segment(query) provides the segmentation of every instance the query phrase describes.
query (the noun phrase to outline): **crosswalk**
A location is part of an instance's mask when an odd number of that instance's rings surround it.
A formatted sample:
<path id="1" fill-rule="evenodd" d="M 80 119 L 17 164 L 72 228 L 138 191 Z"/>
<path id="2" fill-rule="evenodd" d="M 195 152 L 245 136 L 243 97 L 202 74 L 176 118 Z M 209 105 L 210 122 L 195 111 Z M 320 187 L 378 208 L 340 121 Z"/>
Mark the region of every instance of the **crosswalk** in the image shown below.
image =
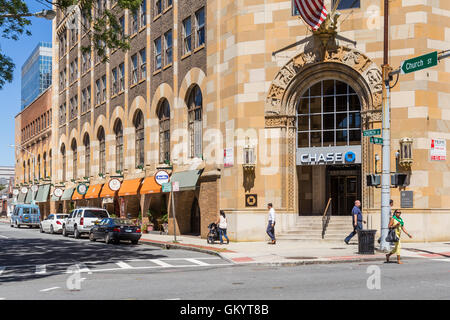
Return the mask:
<path id="1" fill-rule="evenodd" d="M 28 277 L 32 275 L 38 276 L 43 275 L 48 275 L 72 273 L 76 272 L 83 273 L 89 273 L 121 271 L 144 270 L 152 270 L 176 268 L 199 268 L 212 267 L 231 266 L 232 264 L 218 257 L 196 257 L 194 258 L 170 258 L 148 259 L 111 260 L 107 261 L 89 261 L 74 263 L 59 263 L 32 265 L 20 265 L 0 266 L 0 280 L 5 277 Z"/>

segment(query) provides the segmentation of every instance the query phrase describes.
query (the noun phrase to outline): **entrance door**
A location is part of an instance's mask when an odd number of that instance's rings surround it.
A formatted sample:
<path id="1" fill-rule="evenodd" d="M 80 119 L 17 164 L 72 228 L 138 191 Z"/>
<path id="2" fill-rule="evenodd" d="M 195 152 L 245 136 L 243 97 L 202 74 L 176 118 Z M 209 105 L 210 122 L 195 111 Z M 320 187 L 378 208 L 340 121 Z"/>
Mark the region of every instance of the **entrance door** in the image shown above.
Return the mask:
<path id="1" fill-rule="evenodd" d="M 201 223 L 200 216 L 200 208 L 197 200 L 195 197 L 191 210 L 191 234 L 195 235 L 199 235 L 200 233 L 200 221 Z"/>
<path id="2" fill-rule="evenodd" d="M 361 182 L 359 170 L 328 170 L 327 176 L 328 184 L 328 193 L 332 200 L 332 215 L 350 215 L 354 204 L 355 200 L 361 200 Z"/>

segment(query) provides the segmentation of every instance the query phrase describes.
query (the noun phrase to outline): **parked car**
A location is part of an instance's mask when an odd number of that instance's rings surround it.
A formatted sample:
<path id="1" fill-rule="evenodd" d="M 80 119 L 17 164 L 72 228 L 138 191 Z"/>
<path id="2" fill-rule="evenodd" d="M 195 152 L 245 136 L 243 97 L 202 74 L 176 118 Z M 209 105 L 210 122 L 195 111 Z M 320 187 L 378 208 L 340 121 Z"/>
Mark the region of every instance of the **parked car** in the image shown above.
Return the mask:
<path id="1" fill-rule="evenodd" d="M 27 225 L 31 228 L 35 227 L 39 227 L 40 223 L 40 210 L 37 205 L 25 204 L 19 204 L 15 206 L 15 207 L 10 219 L 10 226 L 19 228 L 23 225 Z"/>
<path id="2" fill-rule="evenodd" d="M 61 233 L 62 231 L 62 227 L 65 221 L 68 216 L 68 214 L 64 214 L 58 213 L 56 214 L 51 214 L 45 219 L 40 223 L 40 231 L 41 233 L 46 232 L 48 232 L 52 234 L 57 233 Z"/>
<path id="3" fill-rule="evenodd" d="M 92 241 L 96 241 L 98 239 L 103 239 L 107 244 L 112 243 L 120 243 L 121 240 L 130 240 L 132 244 L 137 244 L 141 236 L 141 230 L 139 226 L 135 224 L 132 220 L 128 219 L 116 218 L 105 218 L 91 228 L 89 235 L 89 239 Z"/>
<path id="4" fill-rule="evenodd" d="M 90 230 L 94 226 L 94 222 L 99 221 L 105 218 L 109 218 L 110 216 L 107 210 L 100 208 L 78 208 L 71 212 L 65 221 L 62 228 L 62 232 L 63 236 L 67 236 L 72 233 L 76 239 L 80 238 L 82 234 L 89 234 Z"/>

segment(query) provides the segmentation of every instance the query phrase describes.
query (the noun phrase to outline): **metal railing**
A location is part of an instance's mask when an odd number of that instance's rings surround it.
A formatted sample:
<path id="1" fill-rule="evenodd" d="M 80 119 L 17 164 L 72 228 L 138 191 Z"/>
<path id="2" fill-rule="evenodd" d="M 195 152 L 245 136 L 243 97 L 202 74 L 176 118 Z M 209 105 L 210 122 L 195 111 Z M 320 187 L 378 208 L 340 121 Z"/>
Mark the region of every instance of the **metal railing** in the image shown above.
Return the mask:
<path id="1" fill-rule="evenodd" d="M 332 206 L 332 202 L 331 204 L 332 198 L 329 198 L 328 202 L 324 211 L 322 218 L 322 238 L 323 240 L 331 217 L 332 209 L 331 211 Z"/>

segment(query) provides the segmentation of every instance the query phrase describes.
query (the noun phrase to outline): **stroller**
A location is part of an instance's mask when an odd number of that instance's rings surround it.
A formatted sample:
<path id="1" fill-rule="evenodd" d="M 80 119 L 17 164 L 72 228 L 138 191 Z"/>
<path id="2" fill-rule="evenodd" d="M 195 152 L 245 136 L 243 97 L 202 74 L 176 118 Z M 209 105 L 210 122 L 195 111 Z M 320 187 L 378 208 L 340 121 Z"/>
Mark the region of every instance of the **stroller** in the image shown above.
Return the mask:
<path id="1" fill-rule="evenodd" d="M 218 227 L 216 223 L 212 223 L 208 225 L 209 232 L 207 236 L 207 241 L 209 244 L 213 244 L 216 240 L 220 240 L 219 232 Z"/>

